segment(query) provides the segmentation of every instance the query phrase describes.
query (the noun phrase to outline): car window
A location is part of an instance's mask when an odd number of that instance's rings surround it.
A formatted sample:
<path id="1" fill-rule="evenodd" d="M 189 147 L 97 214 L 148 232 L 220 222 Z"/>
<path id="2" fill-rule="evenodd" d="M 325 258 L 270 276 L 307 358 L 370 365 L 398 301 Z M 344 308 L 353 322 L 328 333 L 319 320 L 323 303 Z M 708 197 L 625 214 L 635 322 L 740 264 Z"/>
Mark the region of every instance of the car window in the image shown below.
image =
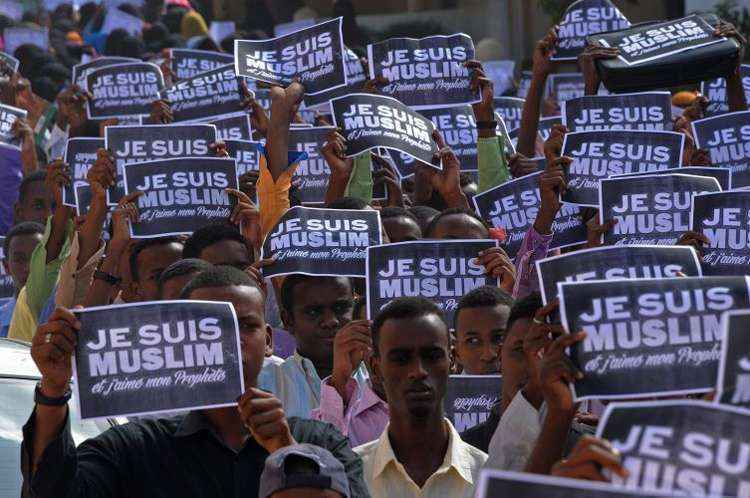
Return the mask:
<path id="1" fill-rule="evenodd" d="M 36 381 L 32 380 L 0 378 L 0 497 L 20 496 L 22 480 L 20 469 L 20 448 L 23 436 L 22 428 L 28 419 L 33 409 L 33 398 Z M 81 421 L 74 402 L 72 401 L 69 405 L 71 420 L 71 428 L 74 441 L 78 444 L 86 439 L 98 435 L 110 425 L 105 421 Z"/>

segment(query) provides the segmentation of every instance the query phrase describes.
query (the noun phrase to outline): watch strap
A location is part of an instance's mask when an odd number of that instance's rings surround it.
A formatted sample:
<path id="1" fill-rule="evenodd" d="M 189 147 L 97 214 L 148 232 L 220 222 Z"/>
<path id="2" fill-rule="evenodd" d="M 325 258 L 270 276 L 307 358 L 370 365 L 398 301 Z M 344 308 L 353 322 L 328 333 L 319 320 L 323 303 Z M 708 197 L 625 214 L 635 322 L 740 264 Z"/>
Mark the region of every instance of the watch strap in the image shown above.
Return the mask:
<path id="1" fill-rule="evenodd" d="M 122 279 L 103 271 L 99 270 L 95 270 L 94 275 L 93 273 L 93 278 L 97 279 L 102 280 L 113 286 L 119 284 Z"/>
<path id="2" fill-rule="evenodd" d="M 63 395 L 63 396 L 56 398 L 52 398 L 44 395 L 41 391 L 41 383 L 37 382 L 35 389 L 34 396 L 34 400 L 36 404 L 48 406 L 62 406 L 66 404 L 70 399 L 72 395 L 72 391 L 69 387 Z"/>

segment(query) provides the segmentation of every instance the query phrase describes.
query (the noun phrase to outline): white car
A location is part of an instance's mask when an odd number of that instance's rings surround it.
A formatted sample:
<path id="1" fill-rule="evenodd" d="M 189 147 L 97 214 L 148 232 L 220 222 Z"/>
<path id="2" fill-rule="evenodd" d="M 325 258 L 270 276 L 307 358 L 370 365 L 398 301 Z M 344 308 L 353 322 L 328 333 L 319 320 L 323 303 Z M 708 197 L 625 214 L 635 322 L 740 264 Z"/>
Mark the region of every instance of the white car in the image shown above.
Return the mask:
<path id="1" fill-rule="evenodd" d="M 27 343 L 0 338 L 0 498 L 12 498 L 21 496 L 22 480 L 20 461 L 20 450 L 23 437 L 22 429 L 33 410 L 35 385 L 41 376 L 30 355 L 30 347 Z M 118 422 L 114 420 L 81 421 L 75 403 L 72 399 L 69 404 L 71 427 L 73 439 L 78 444 L 87 439 L 97 435 Z"/>

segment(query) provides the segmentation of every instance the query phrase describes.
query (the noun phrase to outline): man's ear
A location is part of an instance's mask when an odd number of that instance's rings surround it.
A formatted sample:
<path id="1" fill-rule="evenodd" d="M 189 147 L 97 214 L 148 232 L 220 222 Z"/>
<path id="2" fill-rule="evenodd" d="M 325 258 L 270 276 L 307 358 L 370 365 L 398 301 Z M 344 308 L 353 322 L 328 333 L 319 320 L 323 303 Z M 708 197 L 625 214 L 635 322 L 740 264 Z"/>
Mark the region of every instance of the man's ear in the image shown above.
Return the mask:
<path id="1" fill-rule="evenodd" d="M 14 225 L 16 222 L 17 224 L 21 214 L 21 206 L 19 202 L 15 202 L 13 207 L 14 219 Z"/>
<path id="2" fill-rule="evenodd" d="M 284 308 L 280 308 L 280 317 L 284 325 L 286 330 L 290 332 L 293 336 L 292 328 L 294 324 L 293 314 L 289 312 Z"/>
<path id="3" fill-rule="evenodd" d="M 373 352 L 372 354 L 366 355 L 365 360 L 368 362 L 369 370 L 373 377 L 382 385 L 383 383 L 383 377 L 382 372 L 380 366 L 380 356 Z"/>
<path id="4" fill-rule="evenodd" d="M 265 357 L 269 357 L 272 356 L 274 351 L 273 346 L 273 331 L 272 327 L 268 324 L 266 324 L 266 334 Z"/>

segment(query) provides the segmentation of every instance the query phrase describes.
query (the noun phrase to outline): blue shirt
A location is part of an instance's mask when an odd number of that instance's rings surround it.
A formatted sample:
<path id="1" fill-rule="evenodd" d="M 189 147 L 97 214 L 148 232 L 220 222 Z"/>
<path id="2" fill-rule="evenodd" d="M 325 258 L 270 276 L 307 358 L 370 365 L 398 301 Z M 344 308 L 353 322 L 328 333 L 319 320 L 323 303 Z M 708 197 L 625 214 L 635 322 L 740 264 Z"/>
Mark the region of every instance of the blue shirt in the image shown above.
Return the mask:
<path id="1" fill-rule="evenodd" d="M 0 300 L 0 337 L 7 337 L 10 324 L 16 302 L 16 297 L 11 297 Z"/>

